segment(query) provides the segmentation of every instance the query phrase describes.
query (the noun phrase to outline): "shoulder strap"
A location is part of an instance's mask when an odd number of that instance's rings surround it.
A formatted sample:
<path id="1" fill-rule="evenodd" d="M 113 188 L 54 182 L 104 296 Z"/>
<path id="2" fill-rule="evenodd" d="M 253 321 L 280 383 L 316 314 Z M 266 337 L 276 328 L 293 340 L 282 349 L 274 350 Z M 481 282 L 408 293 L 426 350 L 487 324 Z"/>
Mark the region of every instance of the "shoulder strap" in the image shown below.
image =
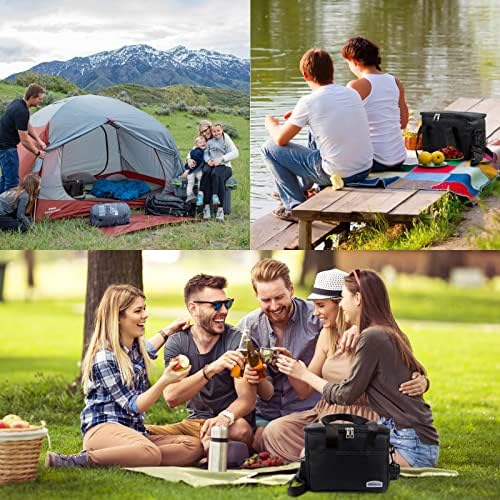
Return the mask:
<path id="1" fill-rule="evenodd" d="M 299 469 L 293 478 L 289 481 L 288 486 L 288 495 L 294 497 L 300 496 L 309 490 L 309 486 L 306 481 L 305 474 L 305 459 L 302 459 L 300 465 Z M 299 483 L 295 485 L 294 483 Z"/>

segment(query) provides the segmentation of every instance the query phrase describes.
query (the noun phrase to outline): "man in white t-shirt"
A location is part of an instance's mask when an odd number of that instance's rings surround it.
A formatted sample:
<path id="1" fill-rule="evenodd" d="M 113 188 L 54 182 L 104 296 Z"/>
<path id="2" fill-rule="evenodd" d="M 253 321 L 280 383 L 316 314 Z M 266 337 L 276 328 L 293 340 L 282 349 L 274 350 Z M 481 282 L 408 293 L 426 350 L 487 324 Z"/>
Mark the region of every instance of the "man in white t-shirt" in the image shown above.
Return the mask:
<path id="1" fill-rule="evenodd" d="M 373 159 L 373 149 L 370 139 L 368 122 L 361 98 L 357 92 L 334 83 L 333 78 L 333 62 L 328 52 L 318 48 L 312 48 L 304 54 L 300 62 L 300 70 L 312 92 L 299 100 L 287 121 L 281 126 L 278 119 L 268 115 L 264 121 L 271 138 L 262 148 L 263 160 L 273 173 L 283 205 L 273 212 L 276 217 L 288 220 L 296 220 L 290 211 L 305 200 L 304 190 L 316 183 L 321 186 L 331 185 L 330 177 L 334 174 L 341 177 L 346 184 L 363 180 L 369 174 Z M 309 126 L 319 149 L 313 149 L 290 142 L 305 125 Z"/>

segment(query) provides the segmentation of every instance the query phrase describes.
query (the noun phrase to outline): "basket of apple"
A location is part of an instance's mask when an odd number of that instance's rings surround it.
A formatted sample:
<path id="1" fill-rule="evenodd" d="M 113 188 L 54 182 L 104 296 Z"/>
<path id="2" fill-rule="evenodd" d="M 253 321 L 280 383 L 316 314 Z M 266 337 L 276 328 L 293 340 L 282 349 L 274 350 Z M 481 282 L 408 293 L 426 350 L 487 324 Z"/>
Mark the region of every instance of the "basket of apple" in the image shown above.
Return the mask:
<path id="1" fill-rule="evenodd" d="M 37 467 L 44 438 L 49 434 L 43 421 L 38 425 L 32 425 L 18 415 L 10 414 L 4 417 L 0 421 L 0 484 L 5 484 L 29 481 L 36 479 Z"/>

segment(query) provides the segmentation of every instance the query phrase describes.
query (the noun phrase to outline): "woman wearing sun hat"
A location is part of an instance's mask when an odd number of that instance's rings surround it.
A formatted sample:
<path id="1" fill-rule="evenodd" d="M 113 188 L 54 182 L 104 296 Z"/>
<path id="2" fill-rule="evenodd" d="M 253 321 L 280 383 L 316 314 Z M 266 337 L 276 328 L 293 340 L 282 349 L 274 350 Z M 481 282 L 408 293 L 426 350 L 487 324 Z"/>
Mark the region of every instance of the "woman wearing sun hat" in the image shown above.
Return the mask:
<path id="1" fill-rule="evenodd" d="M 307 368 L 303 362 L 280 356 L 277 362 L 278 369 L 289 376 L 289 380 L 300 397 L 308 397 L 315 389 L 295 375 L 306 370 L 327 382 L 339 383 L 348 377 L 351 371 L 354 356 L 352 352 L 344 352 L 345 342 L 342 346 L 340 338 L 346 326 L 343 322 L 343 314 L 339 314 L 339 303 L 342 297 L 342 289 L 347 273 L 337 269 L 331 269 L 317 274 L 312 292 L 307 299 L 314 302 L 315 309 L 314 313 L 322 322 L 323 328 L 319 336 L 313 358 Z M 319 421 L 326 415 L 337 413 L 347 413 L 364 417 L 371 420 L 379 418 L 378 414 L 370 408 L 364 394 L 351 405 L 328 404 L 324 397 L 312 409 L 291 414 L 272 421 L 266 426 L 263 436 L 265 449 L 290 461 L 298 461 L 303 454 L 304 442 L 304 426 Z M 427 379 L 415 372 L 412 380 L 402 384 L 400 390 L 410 396 L 422 394 L 427 388 Z M 348 344 L 357 341 L 357 327 L 351 327 L 347 332 Z"/>

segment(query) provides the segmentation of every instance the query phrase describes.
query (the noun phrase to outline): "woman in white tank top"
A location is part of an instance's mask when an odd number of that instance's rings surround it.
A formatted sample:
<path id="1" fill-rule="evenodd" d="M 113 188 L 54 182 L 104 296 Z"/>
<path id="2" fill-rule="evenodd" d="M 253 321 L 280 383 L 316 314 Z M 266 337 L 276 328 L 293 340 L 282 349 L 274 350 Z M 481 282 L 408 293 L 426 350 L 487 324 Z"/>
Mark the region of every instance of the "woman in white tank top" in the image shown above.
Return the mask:
<path id="1" fill-rule="evenodd" d="M 350 70 L 359 78 L 348 83 L 347 86 L 357 91 L 362 99 L 368 118 L 371 139 L 374 151 L 373 172 L 395 169 L 402 165 L 406 158 L 406 152 L 401 129 L 405 128 L 408 122 L 408 109 L 405 101 L 403 84 L 396 78 L 380 69 L 381 60 L 378 46 L 365 38 L 357 37 L 348 40 L 342 49 L 342 56 L 348 63 Z"/>

